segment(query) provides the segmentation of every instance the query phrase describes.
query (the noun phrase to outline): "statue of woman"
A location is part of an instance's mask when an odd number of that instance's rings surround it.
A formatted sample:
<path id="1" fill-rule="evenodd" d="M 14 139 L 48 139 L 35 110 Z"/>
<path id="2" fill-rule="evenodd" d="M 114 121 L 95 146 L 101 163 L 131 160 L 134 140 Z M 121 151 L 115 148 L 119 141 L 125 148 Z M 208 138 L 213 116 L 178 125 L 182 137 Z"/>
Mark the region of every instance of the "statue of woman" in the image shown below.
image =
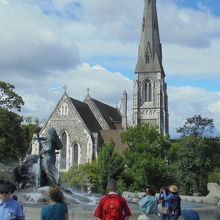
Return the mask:
<path id="1" fill-rule="evenodd" d="M 58 150 L 62 149 L 62 143 L 57 134 L 55 128 L 52 127 L 48 129 L 48 136 L 46 137 L 40 137 L 36 139 L 39 141 L 40 141 L 43 147 L 41 152 L 40 155 L 41 156 L 42 154 L 43 158 L 42 163 L 42 167 L 47 176 L 48 179 L 50 184 L 59 184 L 59 174 L 57 169 L 55 165 L 56 159 L 56 151 L 54 150 Z"/>

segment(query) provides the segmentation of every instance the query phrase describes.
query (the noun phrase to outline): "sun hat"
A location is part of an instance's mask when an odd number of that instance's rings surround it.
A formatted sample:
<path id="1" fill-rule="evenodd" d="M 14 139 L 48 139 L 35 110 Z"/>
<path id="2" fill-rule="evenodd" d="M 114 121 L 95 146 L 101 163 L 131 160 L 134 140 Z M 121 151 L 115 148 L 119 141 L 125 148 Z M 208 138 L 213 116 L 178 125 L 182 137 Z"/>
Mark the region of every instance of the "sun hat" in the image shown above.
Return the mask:
<path id="1" fill-rule="evenodd" d="M 169 191 L 173 193 L 179 192 L 178 191 L 178 190 L 177 186 L 173 185 L 170 185 L 169 187 Z"/>

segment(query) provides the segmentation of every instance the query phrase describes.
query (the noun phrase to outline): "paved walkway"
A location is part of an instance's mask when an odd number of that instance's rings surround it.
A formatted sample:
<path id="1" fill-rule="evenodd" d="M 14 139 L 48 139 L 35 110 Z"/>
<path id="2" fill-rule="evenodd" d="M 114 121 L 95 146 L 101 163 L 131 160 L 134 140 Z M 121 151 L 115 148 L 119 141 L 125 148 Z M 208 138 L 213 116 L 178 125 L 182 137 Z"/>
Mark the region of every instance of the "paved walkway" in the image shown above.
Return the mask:
<path id="1" fill-rule="evenodd" d="M 93 216 L 94 211 L 92 211 L 86 210 L 80 207 L 76 209 L 74 209 L 74 218 L 73 215 L 73 209 L 69 208 L 69 220 L 89 220 L 96 219 Z M 40 212 L 41 208 L 28 207 L 24 207 L 25 215 L 26 216 L 26 220 L 39 220 L 40 218 Z M 138 217 L 139 213 L 138 211 L 134 211 L 133 214 L 133 216 L 128 219 L 131 220 L 137 220 L 137 215 Z"/>
<path id="2" fill-rule="evenodd" d="M 95 219 L 93 216 L 94 210 L 85 210 L 87 209 L 80 207 L 79 207 L 72 209 L 73 208 L 69 208 L 69 220 L 90 220 Z M 196 210 L 199 212 L 200 216 L 200 220 L 216 220 L 215 212 L 215 208 L 207 208 L 203 207 L 205 208 L 197 208 Z M 24 207 L 25 214 L 26 216 L 26 220 L 39 220 L 40 218 L 40 212 L 41 208 L 28 207 Z M 131 220 L 137 220 L 138 214 L 139 216 L 139 211 L 137 210 L 132 210 L 132 214 L 134 214 L 128 219 Z M 73 215 L 73 210 L 74 212 L 74 218 Z"/>

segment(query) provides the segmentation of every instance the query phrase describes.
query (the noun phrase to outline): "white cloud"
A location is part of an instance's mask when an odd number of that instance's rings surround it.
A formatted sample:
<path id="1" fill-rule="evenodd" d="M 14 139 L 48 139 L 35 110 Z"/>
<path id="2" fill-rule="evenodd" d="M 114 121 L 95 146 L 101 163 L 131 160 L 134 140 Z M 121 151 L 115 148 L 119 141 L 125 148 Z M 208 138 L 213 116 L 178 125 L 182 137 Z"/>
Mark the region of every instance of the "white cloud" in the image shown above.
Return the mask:
<path id="1" fill-rule="evenodd" d="M 74 45 L 69 39 L 62 36 L 61 29 L 58 22 L 43 14 L 41 12 L 37 7 L 16 2 L 0 5 L 0 52 L 5 55 L 0 56 L 0 69 L 10 69 L 12 74 L 19 70 L 29 70 L 29 73 L 38 71 L 39 76 L 41 73 L 45 74 L 45 70 L 74 68 L 79 62 L 79 56 L 77 48 Z M 3 70 L 1 70 L 0 75 L 3 75 Z"/>
<path id="2" fill-rule="evenodd" d="M 189 8 L 180 8 L 170 0 L 161 0 L 158 5 L 158 15 L 160 24 L 162 41 L 168 42 L 170 44 L 179 44 L 184 45 L 190 47 L 209 47 L 212 41 L 216 36 L 219 40 L 220 30 L 220 18 L 213 15 L 206 10 L 201 9 L 197 10 Z M 166 11 L 166 13 L 163 12 Z"/>
<path id="3" fill-rule="evenodd" d="M 220 134 L 220 111 L 217 110 L 220 108 L 220 93 L 216 92 L 209 92 L 203 89 L 190 87 L 188 85 L 183 87 L 168 87 L 169 104 L 170 124 L 170 131 L 171 135 L 175 135 L 175 131 L 178 127 L 182 126 L 187 118 L 195 115 L 199 115 L 199 114 L 203 117 L 207 117 L 213 119 L 217 130 Z"/>
<path id="4" fill-rule="evenodd" d="M 75 2 L 72 0 L 52 0 L 53 5 L 54 3 L 55 8 L 61 11 L 65 11 L 66 7 L 72 2 Z"/>
<path id="5" fill-rule="evenodd" d="M 220 46 L 220 39 L 218 40 L 213 40 L 210 47 L 204 48 L 191 48 L 179 45 L 164 45 L 164 60 L 166 64 L 166 69 L 167 74 L 184 77 L 189 79 L 192 78 L 200 78 L 198 79 L 210 78 L 208 79 L 214 78 L 218 79 L 220 70 L 219 54 Z"/>
<path id="6" fill-rule="evenodd" d="M 127 88 L 129 95 L 129 102 L 131 107 L 132 80 L 123 76 L 127 69 L 133 70 L 136 64 L 144 1 L 136 0 L 120 0 L 113 2 L 109 0 L 55 0 L 51 1 L 23 0 L 0 0 L 0 74 L 1 80 L 9 82 L 15 85 L 18 92 L 24 99 L 26 104 L 23 113 L 45 118 L 50 114 L 63 92 L 62 86 L 66 83 L 69 87 L 67 91 L 71 97 L 81 100 L 85 97 L 87 86 L 91 89 L 91 96 L 99 100 L 113 105 L 121 100 L 123 91 Z M 218 61 L 220 46 L 220 18 L 214 16 L 207 10 L 200 6 L 200 10 L 181 8 L 176 5 L 170 0 L 158 0 L 158 9 L 159 23 L 162 43 L 164 42 L 163 49 L 164 65 L 168 79 L 179 76 L 187 80 L 201 78 L 219 80 L 220 61 Z M 217 127 L 220 131 L 219 103 L 220 97 L 219 93 L 211 93 L 204 89 L 189 87 L 172 87 L 168 86 L 171 135 L 175 133 L 175 129 L 183 124 L 185 119 L 196 114 L 200 114 L 205 117 L 214 118 Z M 110 71 L 118 68 L 118 72 Z M 81 57 L 83 64 L 79 63 Z M 135 77 L 131 74 L 130 78 Z"/>
<path id="7" fill-rule="evenodd" d="M 129 96 L 131 99 L 132 85 L 132 81 L 124 76 L 119 72 L 113 73 L 98 65 L 94 66 L 85 63 L 81 66 L 78 66 L 75 70 L 63 71 L 56 71 L 50 74 L 50 76 L 44 77 L 44 80 L 41 85 L 35 85 L 34 89 L 30 87 L 26 88 L 22 90 L 18 90 L 19 94 L 25 94 L 21 96 L 24 97 L 25 107 L 22 111 L 23 114 L 32 114 L 42 119 L 49 115 L 57 104 L 58 100 L 62 96 L 63 92 L 63 84 L 68 86 L 67 92 L 70 97 L 83 101 L 87 93 L 86 89 L 90 87 L 90 93 L 91 97 L 112 105 L 113 106 L 120 103 L 121 101 L 124 90 L 127 90 Z M 46 106 L 43 109 L 42 106 Z"/>

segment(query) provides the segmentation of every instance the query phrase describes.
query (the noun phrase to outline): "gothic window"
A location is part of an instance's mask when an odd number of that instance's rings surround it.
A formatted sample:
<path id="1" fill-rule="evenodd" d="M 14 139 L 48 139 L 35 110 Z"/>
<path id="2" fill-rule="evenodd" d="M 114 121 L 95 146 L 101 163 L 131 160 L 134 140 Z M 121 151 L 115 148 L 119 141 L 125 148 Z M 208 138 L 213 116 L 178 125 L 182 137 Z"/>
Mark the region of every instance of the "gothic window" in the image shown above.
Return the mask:
<path id="1" fill-rule="evenodd" d="M 68 107 L 67 103 L 63 103 L 61 106 L 60 110 L 60 114 L 63 115 L 68 115 Z"/>
<path id="2" fill-rule="evenodd" d="M 61 151 L 60 162 L 60 169 L 66 169 L 66 165 L 67 151 L 67 136 L 66 132 L 63 132 L 62 137 L 61 141 L 62 140 L 63 147 Z"/>
<path id="3" fill-rule="evenodd" d="M 79 147 L 77 143 L 75 143 L 74 145 L 73 143 L 72 152 L 73 152 L 72 159 L 72 165 L 74 166 L 78 166 L 78 161 Z"/>
<path id="4" fill-rule="evenodd" d="M 145 84 L 144 90 L 144 94 L 145 102 L 151 102 L 152 100 L 152 84 L 150 80 L 148 79 Z"/>
<path id="5" fill-rule="evenodd" d="M 143 17 L 142 30 L 142 32 L 144 32 L 145 24 L 145 17 Z"/>

